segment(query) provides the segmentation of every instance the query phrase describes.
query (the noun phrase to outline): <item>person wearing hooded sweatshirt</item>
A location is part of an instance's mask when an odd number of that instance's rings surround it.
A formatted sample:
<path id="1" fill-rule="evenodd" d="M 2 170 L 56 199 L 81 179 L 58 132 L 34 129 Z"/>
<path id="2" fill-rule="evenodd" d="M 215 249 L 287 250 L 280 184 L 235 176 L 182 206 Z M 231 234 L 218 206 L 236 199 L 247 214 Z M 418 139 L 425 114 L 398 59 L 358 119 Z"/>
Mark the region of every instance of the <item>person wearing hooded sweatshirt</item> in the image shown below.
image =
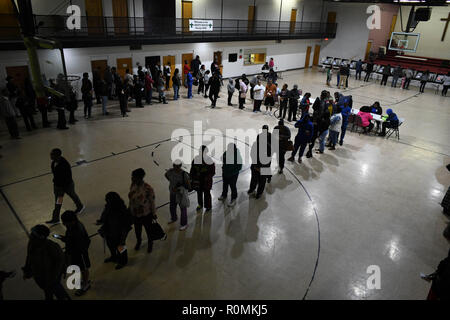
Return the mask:
<path id="1" fill-rule="evenodd" d="M 228 98 L 228 106 L 233 106 L 232 101 L 232 97 L 235 90 L 235 87 L 234 82 L 232 78 L 230 78 L 227 86 Z"/>
<path id="2" fill-rule="evenodd" d="M 227 150 L 223 153 L 222 158 L 222 170 L 223 186 L 223 190 L 221 195 L 218 200 L 221 201 L 225 201 L 227 197 L 228 191 L 229 186 L 231 190 L 231 199 L 228 206 L 234 206 L 238 195 L 236 186 L 240 170 L 242 169 L 242 158 L 239 151 L 234 143 L 230 143 L 227 147 Z"/>
<path id="3" fill-rule="evenodd" d="M 65 256 L 60 246 L 56 243 L 48 239 L 47 239 L 50 233 L 50 229 L 43 225 L 36 225 L 31 230 L 30 236 L 27 249 L 27 255 L 25 265 L 22 269 L 24 279 L 33 278 L 38 286 L 44 291 L 46 300 L 53 300 L 53 295 L 59 300 L 71 300 L 69 296 L 61 283 L 61 276 L 66 271 Z"/>
<path id="4" fill-rule="evenodd" d="M 298 99 L 300 98 L 301 93 L 299 89 L 297 84 L 294 84 L 293 89 L 289 91 L 288 98 L 289 96 L 289 104 L 288 121 L 297 121 L 297 119 Z"/>
<path id="5" fill-rule="evenodd" d="M 210 212 L 212 209 L 212 204 L 211 191 L 213 182 L 213 178 L 215 174 L 215 165 L 211 158 L 207 155 L 208 149 L 204 144 L 200 149 L 199 154 L 193 159 L 191 167 L 190 174 L 191 179 L 193 188 L 197 193 L 197 198 L 198 202 L 197 211 L 201 210 L 204 208 L 207 210 L 204 212 Z"/>
<path id="6" fill-rule="evenodd" d="M 252 161 L 251 170 L 251 176 L 250 187 L 247 192 L 250 196 L 255 194 L 254 193 L 256 189 L 255 199 L 259 199 L 260 198 L 265 188 L 266 182 L 270 182 L 271 175 L 270 171 L 271 163 L 272 152 L 271 147 L 271 134 L 267 125 L 262 126 L 262 132 L 258 135 L 256 140 L 253 144 L 251 150 L 251 157 Z"/>
<path id="7" fill-rule="evenodd" d="M 155 194 L 152 187 L 144 181 L 145 172 L 141 167 L 132 172 L 132 176 L 131 178 L 132 182 L 128 196 L 129 200 L 129 209 L 132 216 L 137 242 L 135 246 L 135 250 L 139 250 L 142 242 L 142 227 L 144 227 L 148 238 L 148 246 L 147 251 L 148 253 L 152 252 L 153 246 L 153 242 L 151 234 L 151 228 L 152 220 L 156 220 Z"/>
<path id="8" fill-rule="evenodd" d="M 328 106 L 330 103 L 329 92 L 324 89 L 321 93 L 320 97 L 321 98 L 317 97 L 312 107 L 313 111 L 312 121 L 314 128 L 313 133 L 307 154 L 306 155 L 307 158 L 312 158 L 312 151 L 315 144 L 316 138 L 317 140 L 319 130 L 318 129 L 318 125 L 321 120 L 323 113 L 328 110 Z"/>
<path id="9" fill-rule="evenodd" d="M 361 118 L 361 122 L 364 129 L 364 132 L 370 132 L 373 128 L 374 126 L 371 120 L 373 120 L 371 113 L 370 113 L 359 111 L 357 115 Z"/>
<path id="10" fill-rule="evenodd" d="M 335 150 L 335 147 L 338 141 L 338 137 L 341 129 L 342 123 L 342 118 L 341 109 L 338 107 L 335 114 L 330 118 L 329 137 L 330 135 L 330 146 L 329 150 Z"/>
<path id="11" fill-rule="evenodd" d="M 188 99 L 192 99 L 193 97 L 192 93 L 193 77 L 191 72 L 188 72 L 186 75 L 186 82 L 188 90 L 187 97 Z"/>
<path id="12" fill-rule="evenodd" d="M 313 137 L 314 128 L 313 124 L 310 120 L 309 114 L 305 114 L 301 119 L 296 122 L 295 127 L 298 128 L 298 132 L 295 138 L 294 149 L 292 152 L 291 157 L 287 160 L 293 162 L 295 159 L 295 155 L 300 148 L 298 160 L 298 163 L 302 163 L 302 157 L 307 146 L 311 141 L 312 135 Z"/>
<path id="13" fill-rule="evenodd" d="M 66 228 L 66 232 L 64 236 L 59 236 L 60 240 L 65 243 L 65 252 L 68 259 L 68 264 L 77 266 L 80 268 L 82 276 L 82 281 L 81 288 L 74 293 L 78 296 L 80 296 L 87 292 L 91 286 L 91 283 L 89 279 L 89 269 L 91 265 L 88 252 L 89 246 L 91 241 L 87 232 L 83 224 L 78 220 L 77 215 L 74 211 L 65 211 L 61 216 L 61 220 Z"/>
<path id="14" fill-rule="evenodd" d="M 101 228 L 99 229 L 99 233 L 104 239 L 112 255 L 104 260 L 105 263 L 113 262 L 117 263 L 115 269 L 117 270 L 122 268 L 128 263 L 128 258 L 126 244 L 126 239 L 130 230 L 132 229 L 132 217 L 124 202 L 116 192 L 110 192 L 106 194 L 105 199 L 106 203 L 100 219 L 96 223 L 101 224 Z"/>
<path id="15" fill-rule="evenodd" d="M 397 128 L 399 124 L 399 120 L 397 116 L 393 111 L 392 109 L 387 109 L 386 112 L 388 116 L 388 117 L 385 122 L 382 123 L 382 132 L 378 135 L 383 136 L 387 135 L 386 134 L 386 128 Z"/>
<path id="16" fill-rule="evenodd" d="M 349 117 L 351 113 L 352 107 L 351 108 L 352 102 L 352 98 L 350 95 L 348 99 L 348 97 L 343 97 L 344 103 L 341 107 L 339 103 L 338 106 L 341 109 L 342 121 L 340 136 L 339 141 L 339 145 L 343 146 L 343 143 L 346 131 L 348 125 Z"/>
<path id="17" fill-rule="evenodd" d="M 209 98 L 211 101 L 211 108 L 215 108 L 216 106 L 216 102 L 220 91 L 220 87 L 221 85 L 218 73 L 217 72 L 213 74 L 213 76 L 209 79 L 210 87 Z"/>
<path id="18" fill-rule="evenodd" d="M 319 120 L 317 127 L 318 131 L 319 143 L 319 147 L 320 148 L 316 149 L 316 153 L 320 154 L 324 153 L 326 137 L 327 137 L 329 131 L 330 121 L 330 115 L 328 110 L 324 110 L 326 111 L 322 114 L 322 116 Z"/>
<path id="19" fill-rule="evenodd" d="M 279 170 L 278 173 L 282 175 L 285 164 L 285 155 L 288 150 L 288 144 L 291 137 L 291 132 L 289 128 L 285 125 L 284 126 L 284 121 L 285 120 L 281 119 L 278 121 L 278 125 L 274 128 L 274 134 L 278 137 L 279 145 L 279 150 L 276 150 L 278 157 Z"/>

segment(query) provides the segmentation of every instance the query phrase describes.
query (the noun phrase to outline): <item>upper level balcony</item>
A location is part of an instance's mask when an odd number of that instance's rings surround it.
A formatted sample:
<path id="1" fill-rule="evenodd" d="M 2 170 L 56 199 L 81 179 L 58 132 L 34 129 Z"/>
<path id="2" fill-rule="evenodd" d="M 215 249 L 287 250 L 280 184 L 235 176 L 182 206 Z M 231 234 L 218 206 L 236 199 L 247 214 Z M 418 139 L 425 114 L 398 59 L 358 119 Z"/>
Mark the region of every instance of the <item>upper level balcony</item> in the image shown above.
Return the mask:
<path id="1" fill-rule="evenodd" d="M 256 20 L 215 19 L 206 19 L 212 21 L 212 31 L 189 31 L 190 19 L 174 18 L 156 18 L 148 19 L 140 17 L 103 17 L 81 16 L 81 29 L 68 30 L 66 23 L 68 16 L 58 15 L 34 15 L 34 24 L 38 36 L 60 40 L 65 48 L 77 47 L 110 46 L 120 45 L 185 43 L 194 42 L 241 41 L 300 39 L 312 39 L 335 38 L 337 25 L 333 23 Z M 0 48 L 4 50 L 19 49 L 23 48 L 19 29 L 16 20 L 8 15 L 0 16 L 3 21 L 0 25 Z"/>

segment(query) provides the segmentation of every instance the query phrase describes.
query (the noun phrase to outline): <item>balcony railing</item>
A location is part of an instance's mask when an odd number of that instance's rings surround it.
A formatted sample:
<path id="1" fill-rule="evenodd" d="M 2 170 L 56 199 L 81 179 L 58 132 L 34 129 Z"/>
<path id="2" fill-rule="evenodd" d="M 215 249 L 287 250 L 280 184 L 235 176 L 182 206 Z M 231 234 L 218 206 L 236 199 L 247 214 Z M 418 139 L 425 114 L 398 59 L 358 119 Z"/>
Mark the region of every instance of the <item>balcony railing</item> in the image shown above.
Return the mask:
<path id="1" fill-rule="evenodd" d="M 207 19 L 213 22 L 212 31 L 189 31 L 189 19 L 171 18 L 154 18 L 150 19 L 139 17 L 120 18 L 116 17 L 81 17 L 81 29 L 69 30 L 66 25 L 67 17 L 59 15 L 34 15 L 37 34 L 43 37 L 49 37 L 61 40 L 67 46 L 83 46 L 100 45 L 100 41 L 107 41 L 109 45 L 119 44 L 135 40 L 143 44 L 150 43 L 171 43 L 197 41 L 202 42 L 241 40 L 304 39 L 335 38 L 337 25 L 333 23 L 276 21 L 262 20 L 212 19 Z M 17 30 L 17 24 L 8 26 L 3 23 L 0 27 L 0 40 L 7 40 L 20 39 L 20 35 L 13 30 Z"/>

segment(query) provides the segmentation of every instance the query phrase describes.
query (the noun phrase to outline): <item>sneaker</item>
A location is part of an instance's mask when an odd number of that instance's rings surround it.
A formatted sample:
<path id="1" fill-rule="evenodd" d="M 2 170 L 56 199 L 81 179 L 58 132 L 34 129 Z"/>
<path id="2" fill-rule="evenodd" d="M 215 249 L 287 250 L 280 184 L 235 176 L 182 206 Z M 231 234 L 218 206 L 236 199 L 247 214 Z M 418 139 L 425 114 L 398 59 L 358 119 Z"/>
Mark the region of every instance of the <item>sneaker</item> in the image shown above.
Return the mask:
<path id="1" fill-rule="evenodd" d="M 206 208 L 205 213 L 210 213 L 212 210 L 212 208 Z"/>
<path id="2" fill-rule="evenodd" d="M 174 223 L 178 220 L 170 220 L 168 223 L 169 225 Z"/>
<path id="3" fill-rule="evenodd" d="M 117 264 L 115 268 L 115 270 L 119 270 L 123 268 L 124 266 L 125 268 L 125 265 L 119 264 Z"/>
<path id="4" fill-rule="evenodd" d="M 295 158 L 294 160 L 294 157 L 291 157 L 287 159 L 287 161 L 294 162 Z"/>
<path id="5" fill-rule="evenodd" d="M 179 231 L 183 231 L 187 229 L 188 225 L 187 224 L 183 226 L 180 226 Z"/>
<path id="6" fill-rule="evenodd" d="M 299 165 L 300 164 L 302 163 L 302 159 L 300 157 L 298 160 Z"/>
<path id="7" fill-rule="evenodd" d="M 236 203 L 236 199 L 232 199 L 229 203 L 228 206 L 231 207 L 235 205 Z"/>
<path id="8" fill-rule="evenodd" d="M 251 195 L 250 194 L 254 193 L 254 190 L 249 190 L 248 189 L 247 194 Z"/>
<path id="9" fill-rule="evenodd" d="M 341 147 L 343 145 L 343 141 L 340 141 L 339 144 Z"/>
<path id="10" fill-rule="evenodd" d="M 334 147 L 330 147 L 329 150 L 336 150 L 336 148 Z"/>
<path id="11" fill-rule="evenodd" d="M 325 152 L 318 150 L 317 149 L 316 154 L 322 154 Z"/>
<path id="12" fill-rule="evenodd" d="M 56 219 L 52 219 L 50 220 L 45 222 L 46 224 L 55 225 L 60 223 L 60 220 L 59 219 L 55 220 Z"/>
<path id="13" fill-rule="evenodd" d="M 111 257 L 104 259 L 104 263 L 114 262 L 117 260 L 111 256 Z"/>
<path id="14" fill-rule="evenodd" d="M 80 214 L 84 212 L 85 208 L 86 208 L 84 204 L 83 206 L 75 211 L 76 214 Z"/>
<path id="15" fill-rule="evenodd" d="M 198 211 L 203 209 L 203 207 L 199 205 L 198 205 L 196 209 Z"/>
<path id="16" fill-rule="evenodd" d="M 279 169 L 278 172 L 278 174 L 282 174 L 283 173 L 283 169 Z"/>
<path id="17" fill-rule="evenodd" d="M 257 199 L 261 198 L 261 194 L 257 194 L 255 197 L 255 199 Z"/>
<path id="18" fill-rule="evenodd" d="M 140 249 L 141 245 L 141 241 L 138 241 L 136 244 L 134 249 L 136 250 L 136 251 Z"/>
<path id="19" fill-rule="evenodd" d="M 223 201 L 227 199 L 225 198 L 227 197 L 221 196 L 218 198 L 219 201 Z"/>

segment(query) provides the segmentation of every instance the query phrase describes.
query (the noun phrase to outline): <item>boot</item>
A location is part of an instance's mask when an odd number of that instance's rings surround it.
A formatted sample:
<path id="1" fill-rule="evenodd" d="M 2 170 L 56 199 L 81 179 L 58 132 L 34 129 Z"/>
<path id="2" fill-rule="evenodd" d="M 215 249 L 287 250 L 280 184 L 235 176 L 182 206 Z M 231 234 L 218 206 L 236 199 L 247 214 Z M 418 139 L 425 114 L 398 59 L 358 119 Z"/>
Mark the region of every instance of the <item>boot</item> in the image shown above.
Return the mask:
<path id="1" fill-rule="evenodd" d="M 136 245 L 135 246 L 135 250 L 139 250 L 141 246 L 141 239 L 138 239 Z"/>
<path id="2" fill-rule="evenodd" d="M 63 204 L 55 204 L 55 207 L 52 214 L 52 219 L 48 221 L 45 222 L 48 224 L 54 224 L 59 223 L 60 219 L 60 212 L 62 205 Z"/>

